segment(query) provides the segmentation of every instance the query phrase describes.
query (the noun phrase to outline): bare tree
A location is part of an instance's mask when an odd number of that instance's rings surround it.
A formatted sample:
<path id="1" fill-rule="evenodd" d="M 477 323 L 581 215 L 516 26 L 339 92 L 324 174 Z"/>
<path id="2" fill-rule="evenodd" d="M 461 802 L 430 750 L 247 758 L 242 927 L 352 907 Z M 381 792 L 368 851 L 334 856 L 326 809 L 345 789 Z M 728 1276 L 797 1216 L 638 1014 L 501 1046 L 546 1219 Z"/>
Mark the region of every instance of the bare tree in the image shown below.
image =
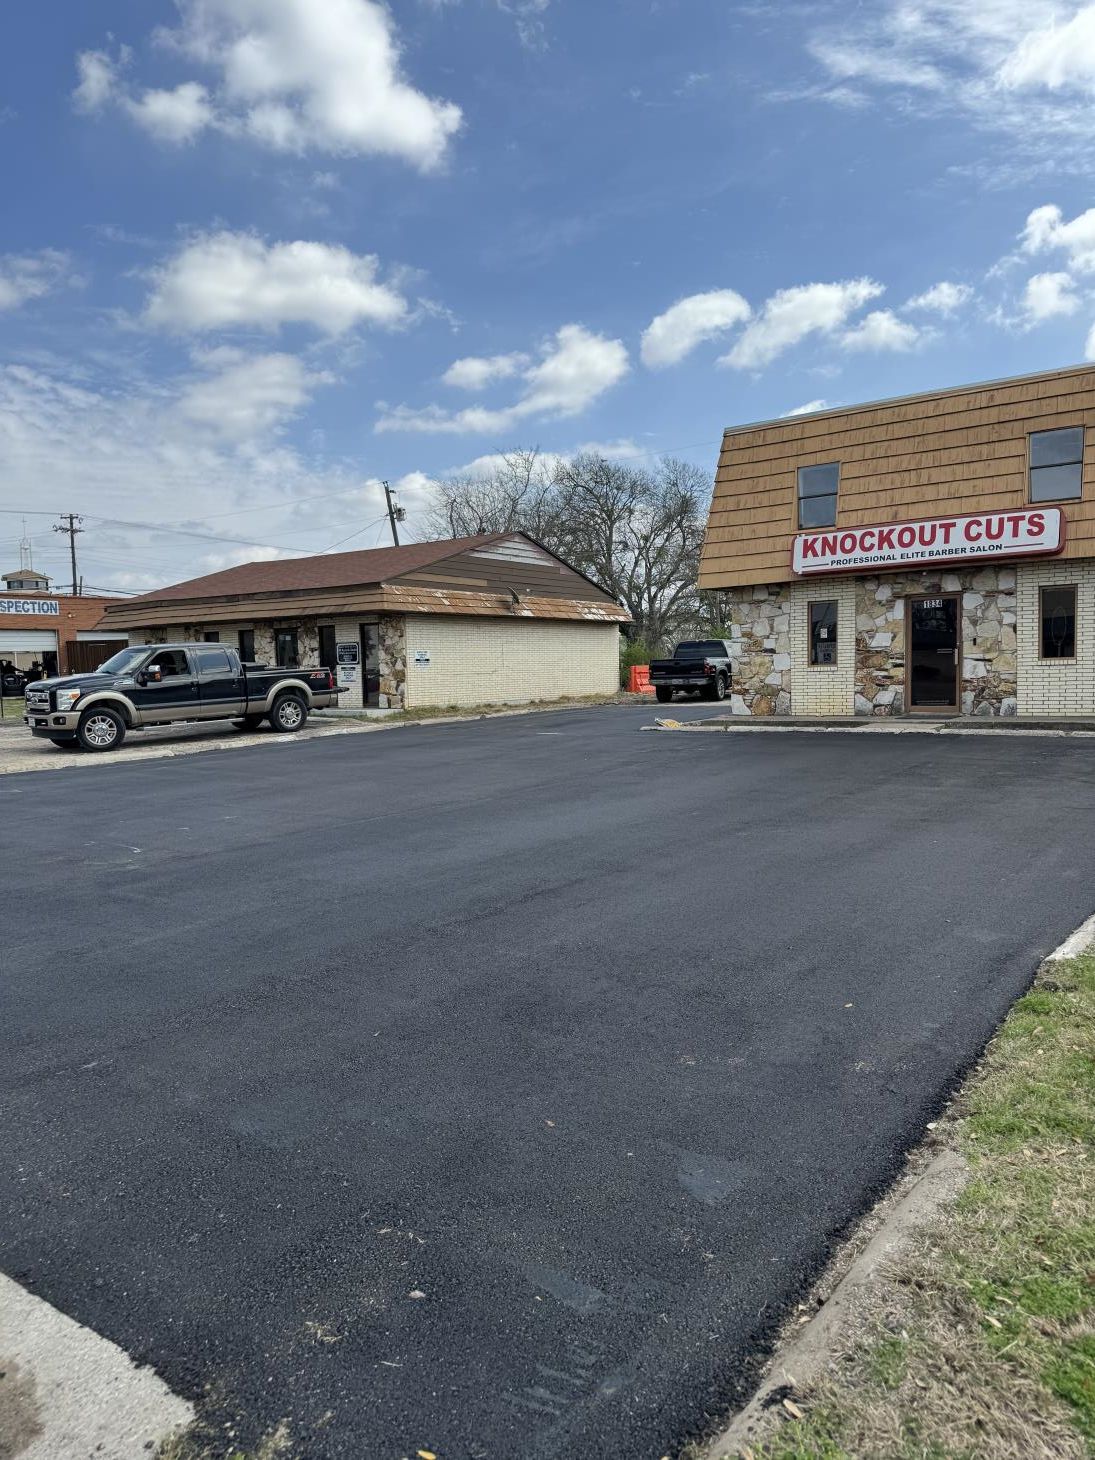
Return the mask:
<path id="1" fill-rule="evenodd" d="M 522 449 L 499 453 L 490 459 L 483 470 L 440 479 L 435 484 L 435 499 L 427 519 L 430 535 L 437 537 L 461 537 L 493 532 L 523 531 L 547 544 L 556 532 L 555 516 L 557 505 L 554 458 L 546 457 L 537 449 Z"/>
<path id="2" fill-rule="evenodd" d="M 631 634 L 655 647 L 696 630 L 706 616 L 695 583 L 710 482 L 704 471 L 692 464 L 668 457 L 651 470 L 593 453 L 581 453 L 570 459 L 548 458 L 533 450 L 501 453 L 484 472 L 440 481 L 430 526 L 440 535 L 463 536 L 485 531 L 524 531 L 593 579 L 627 608 L 635 621 Z"/>

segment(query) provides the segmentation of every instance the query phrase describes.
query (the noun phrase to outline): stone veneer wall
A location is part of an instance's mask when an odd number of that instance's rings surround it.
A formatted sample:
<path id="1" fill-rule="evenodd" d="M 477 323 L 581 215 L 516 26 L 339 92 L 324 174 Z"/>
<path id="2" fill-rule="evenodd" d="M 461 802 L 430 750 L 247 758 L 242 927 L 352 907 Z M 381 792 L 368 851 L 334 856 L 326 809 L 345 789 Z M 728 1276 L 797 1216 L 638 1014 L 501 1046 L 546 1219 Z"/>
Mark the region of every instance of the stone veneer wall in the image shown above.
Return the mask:
<path id="1" fill-rule="evenodd" d="M 379 619 L 379 702 L 381 708 L 403 709 L 405 705 L 407 662 L 406 639 L 406 615 L 381 615 Z"/>
<path id="2" fill-rule="evenodd" d="M 906 675 L 905 598 L 909 596 L 962 593 L 962 660 L 961 713 L 975 716 L 1015 715 L 1017 708 L 1016 568 L 994 566 L 980 569 L 869 576 L 856 578 L 856 647 L 855 712 L 864 715 L 890 715 L 904 711 Z"/>
<path id="3" fill-rule="evenodd" d="M 726 627 L 732 655 L 731 713 L 742 715 L 790 714 L 791 710 L 791 641 L 790 584 L 779 584 L 729 590 Z"/>

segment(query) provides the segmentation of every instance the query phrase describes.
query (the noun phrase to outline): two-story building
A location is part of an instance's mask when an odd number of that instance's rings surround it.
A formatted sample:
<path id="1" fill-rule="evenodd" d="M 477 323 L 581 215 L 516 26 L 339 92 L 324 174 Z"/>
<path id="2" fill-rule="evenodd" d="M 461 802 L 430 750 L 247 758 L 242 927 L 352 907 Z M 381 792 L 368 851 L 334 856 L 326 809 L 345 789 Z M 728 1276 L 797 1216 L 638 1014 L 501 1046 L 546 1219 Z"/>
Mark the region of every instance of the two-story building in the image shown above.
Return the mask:
<path id="1" fill-rule="evenodd" d="M 932 714 L 1050 716 L 1095 715 L 1095 367 L 1085 366 L 732 428 L 724 436 L 700 572 L 700 588 L 721 591 L 734 655 L 731 707 L 735 714 L 813 716 Z"/>

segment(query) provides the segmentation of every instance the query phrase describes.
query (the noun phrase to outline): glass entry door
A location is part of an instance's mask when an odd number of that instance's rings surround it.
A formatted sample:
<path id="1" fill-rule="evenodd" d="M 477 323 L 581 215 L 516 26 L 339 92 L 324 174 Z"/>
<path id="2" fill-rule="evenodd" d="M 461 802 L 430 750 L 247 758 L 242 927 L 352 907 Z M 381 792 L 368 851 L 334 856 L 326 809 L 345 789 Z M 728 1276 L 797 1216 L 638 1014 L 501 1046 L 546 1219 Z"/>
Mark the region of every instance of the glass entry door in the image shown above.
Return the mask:
<path id="1" fill-rule="evenodd" d="M 376 622 L 360 623 L 361 667 L 363 704 L 367 707 L 377 707 L 379 703 L 380 675 L 379 668 L 379 628 Z"/>
<path id="2" fill-rule="evenodd" d="M 954 596 L 913 598 L 908 600 L 908 706 L 910 710 L 957 711 L 959 702 L 959 599 Z"/>

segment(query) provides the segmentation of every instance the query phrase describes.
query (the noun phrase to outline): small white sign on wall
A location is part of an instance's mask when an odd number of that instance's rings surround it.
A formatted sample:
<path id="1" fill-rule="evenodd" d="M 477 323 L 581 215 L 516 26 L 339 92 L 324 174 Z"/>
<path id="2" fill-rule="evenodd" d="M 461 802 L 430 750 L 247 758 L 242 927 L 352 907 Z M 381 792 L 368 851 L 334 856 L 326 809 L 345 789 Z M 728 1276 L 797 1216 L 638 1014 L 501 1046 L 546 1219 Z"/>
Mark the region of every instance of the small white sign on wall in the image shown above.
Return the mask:
<path id="1" fill-rule="evenodd" d="M 337 671 L 338 683 L 340 687 L 347 687 L 351 686 L 357 682 L 358 672 L 358 667 L 344 664 L 340 664 Z"/>
<path id="2" fill-rule="evenodd" d="M 416 667 L 429 667 L 431 660 L 430 651 L 426 650 L 415 650 L 414 661 Z"/>

